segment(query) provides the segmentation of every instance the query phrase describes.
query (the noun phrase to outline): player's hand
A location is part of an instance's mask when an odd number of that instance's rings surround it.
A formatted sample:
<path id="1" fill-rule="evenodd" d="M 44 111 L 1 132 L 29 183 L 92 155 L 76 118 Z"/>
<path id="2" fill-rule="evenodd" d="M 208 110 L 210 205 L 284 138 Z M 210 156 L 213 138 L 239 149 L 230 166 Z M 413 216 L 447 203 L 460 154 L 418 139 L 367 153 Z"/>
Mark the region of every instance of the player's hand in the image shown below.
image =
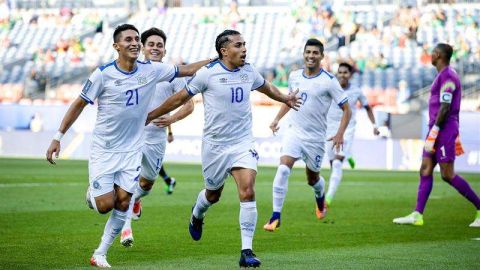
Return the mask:
<path id="1" fill-rule="evenodd" d="M 275 136 L 277 131 L 278 131 L 280 127 L 278 125 L 279 121 L 275 119 L 270 125 L 271 126 L 269 126 L 272 131 Z"/>
<path id="2" fill-rule="evenodd" d="M 152 123 L 157 126 L 160 127 L 165 127 L 170 125 L 175 122 L 175 120 L 172 116 L 168 115 L 164 115 L 158 118 L 153 120 Z"/>
<path id="3" fill-rule="evenodd" d="M 60 142 L 56 140 L 52 140 L 52 141 L 46 153 L 46 159 L 52 164 L 56 164 L 56 163 L 53 159 L 53 155 L 55 152 L 55 158 L 57 158 L 59 157 L 60 149 L 61 149 Z"/>
<path id="4" fill-rule="evenodd" d="M 373 132 L 375 136 L 378 136 L 380 133 L 377 127 L 374 127 Z"/>
<path id="5" fill-rule="evenodd" d="M 427 152 L 432 153 L 434 152 L 434 145 L 439 132 L 439 127 L 435 125 L 434 125 L 430 131 L 425 142 L 424 150 Z"/>
<path id="6" fill-rule="evenodd" d="M 172 133 L 169 133 L 167 139 L 168 143 L 170 143 L 174 141 L 174 137 Z"/>
<path id="7" fill-rule="evenodd" d="M 342 149 L 343 151 L 343 144 L 344 142 L 343 135 L 337 134 L 336 135 L 326 140 L 328 141 L 332 141 L 333 143 L 332 149 L 333 148 L 335 148 L 336 153 L 339 153 Z"/>
<path id="8" fill-rule="evenodd" d="M 297 90 L 287 95 L 284 103 L 291 108 L 297 111 L 298 111 L 298 109 L 302 104 L 302 99 L 296 95 L 299 91 L 299 89 L 297 89 Z"/>
<path id="9" fill-rule="evenodd" d="M 458 135 L 455 141 L 455 155 L 458 156 L 459 156 L 465 153 L 459 137 L 459 135 Z"/>

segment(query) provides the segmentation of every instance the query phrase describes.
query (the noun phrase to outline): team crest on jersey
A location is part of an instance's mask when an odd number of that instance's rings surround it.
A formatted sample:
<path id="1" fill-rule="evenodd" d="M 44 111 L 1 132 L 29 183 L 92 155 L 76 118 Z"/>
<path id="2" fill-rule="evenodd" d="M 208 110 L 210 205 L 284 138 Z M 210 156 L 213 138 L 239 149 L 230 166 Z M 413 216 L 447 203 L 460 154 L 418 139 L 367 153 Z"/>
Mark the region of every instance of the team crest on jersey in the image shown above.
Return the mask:
<path id="1" fill-rule="evenodd" d="M 122 84 L 122 80 L 119 79 L 114 81 L 115 86 L 121 86 Z"/>
<path id="2" fill-rule="evenodd" d="M 83 95 L 84 94 L 88 94 L 87 93 L 91 87 L 92 86 L 92 82 L 89 80 L 88 79 L 84 86 L 82 90 Z"/>
<path id="3" fill-rule="evenodd" d="M 100 183 L 96 180 L 92 183 L 94 189 L 101 189 L 101 187 Z"/>
<path id="4" fill-rule="evenodd" d="M 136 78 L 139 85 L 143 85 L 147 83 L 147 78 L 142 76 L 140 76 L 136 77 Z"/>
<path id="5" fill-rule="evenodd" d="M 228 80 L 227 78 L 220 78 L 219 81 L 221 84 L 226 84 Z"/>
<path id="6" fill-rule="evenodd" d="M 240 80 L 243 82 L 247 82 L 248 80 L 248 75 L 246 74 L 241 74 L 240 76 Z"/>

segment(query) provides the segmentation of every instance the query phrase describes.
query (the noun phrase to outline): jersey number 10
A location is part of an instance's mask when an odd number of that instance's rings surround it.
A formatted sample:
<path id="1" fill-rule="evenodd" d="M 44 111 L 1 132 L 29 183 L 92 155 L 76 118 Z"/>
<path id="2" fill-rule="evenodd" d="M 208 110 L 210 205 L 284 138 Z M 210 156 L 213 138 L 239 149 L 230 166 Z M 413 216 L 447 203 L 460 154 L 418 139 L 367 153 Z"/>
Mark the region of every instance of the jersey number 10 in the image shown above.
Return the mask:
<path id="1" fill-rule="evenodd" d="M 232 87 L 231 90 L 231 103 L 235 103 L 235 102 L 239 103 L 243 101 L 243 89 L 241 87 L 237 87 L 237 88 Z"/>

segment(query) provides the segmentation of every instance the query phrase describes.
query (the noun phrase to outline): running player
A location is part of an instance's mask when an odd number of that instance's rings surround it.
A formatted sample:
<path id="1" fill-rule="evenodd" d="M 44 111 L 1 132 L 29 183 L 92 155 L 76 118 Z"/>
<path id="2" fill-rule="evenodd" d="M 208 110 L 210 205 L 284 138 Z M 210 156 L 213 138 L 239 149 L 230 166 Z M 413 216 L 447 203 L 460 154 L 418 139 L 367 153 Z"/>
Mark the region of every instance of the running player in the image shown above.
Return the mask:
<path id="1" fill-rule="evenodd" d="M 132 218 L 138 219 L 141 214 L 141 198 L 148 195 L 154 184 L 162 165 L 165 152 L 167 138 L 166 127 L 157 127 L 152 123 L 145 127 L 145 144 L 142 149 L 142 162 L 138 184 L 135 187 L 135 191 L 132 199 L 134 203 L 125 223 L 122 229 L 120 242 L 123 246 L 128 247 L 132 246 L 134 240 L 131 225 Z M 143 46 L 143 52 L 146 60 L 154 62 L 162 62 L 165 52 L 166 35 L 163 31 L 157 28 L 151 28 L 141 34 L 141 42 Z M 160 105 L 170 96 L 184 88 L 186 84 L 184 78 L 176 78 L 171 82 L 165 81 L 157 83 L 155 93 L 150 102 L 150 105 L 147 111 L 150 111 Z M 173 123 L 184 118 L 193 112 L 194 105 L 191 99 L 179 110 L 171 116 L 167 115 L 163 116 L 163 120 L 169 121 L 169 126 Z"/>
<path id="2" fill-rule="evenodd" d="M 89 160 L 89 187 L 87 191 L 87 204 L 101 214 L 112 212 L 106 224 L 99 247 L 95 250 L 90 260 L 91 265 L 103 268 L 110 268 L 106 255 L 115 238 L 120 232 L 126 220 L 131 196 L 134 191 L 142 156 L 140 149 L 143 144 L 143 132 L 149 104 L 155 90 L 155 85 L 161 81 L 171 81 L 178 76 L 192 76 L 198 68 L 207 64 L 208 60 L 181 67 L 159 63 L 137 61 L 141 47 L 138 30 L 133 25 L 124 24 L 117 27 L 113 34 L 113 47 L 118 53 L 118 58 L 114 61 L 95 70 L 85 84 L 80 96 L 73 102 L 66 114 L 46 153 L 46 159 L 54 165 L 53 155 L 58 157 L 60 150 L 60 142 L 63 136 L 79 116 L 87 104 L 93 104 L 96 98 L 98 102 L 97 120 L 94 128 Z"/>
<path id="3" fill-rule="evenodd" d="M 329 158 L 331 166 L 331 174 L 329 180 L 328 190 L 325 199 L 327 206 L 331 205 L 335 193 L 342 179 L 342 164 L 345 157 L 350 157 L 354 134 L 355 133 L 356 121 L 357 102 L 360 102 L 361 106 L 366 109 L 369 118 L 373 126 L 373 134 L 378 135 L 379 133 L 378 128 L 375 123 L 375 118 L 371 109 L 365 96 L 359 88 L 350 84 L 350 80 L 353 74 L 353 67 L 347 63 L 340 63 L 338 70 L 337 77 L 342 88 L 348 97 L 348 101 L 352 112 L 352 116 L 345 132 L 343 148 L 340 152 L 336 153 L 333 148 L 332 141 L 327 141 L 327 154 Z M 343 112 L 339 107 L 332 103 L 332 104 L 327 115 L 327 138 L 334 136 L 338 129 Z"/>
<path id="4" fill-rule="evenodd" d="M 202 146 L 202 165 L 205 188 L 200 192 L 192 209 L 189 231 L 193 239 L 199 241 L 202 235 L 205 214 L 210 206 L 219 201 L 228 174 L 232 175 L 236 182 L 240 200 L 240 211 L 239 218 L 242 247 L 239 263 L 240 267 L 256 267 L 260 266 L 260 261 L 252 251 L 252 244 L 257 218 L 257 210 L 255 198 L 254 186 L 257 170 L 258 155 L 254 147 L 254 141 L 252 133 L 252 120 L 250 100 L 250 93 L 255 90 L 262 92 L 273 99 L 284 103 L 291 107 L 297 107 L 300 103 L 294 92 L 287 96 L 280 93 L 278 89 L 267 83 L 253 66 L 245 62 L 246 56 L 245 42 L 241 34 L 234 30 L 226 30 L 216 37 L 215 47 L 220 59 L 200 69 L 190 81 L 185 89 L 171 97 L 160 107 L 150 113 L 147 120 L 151 120 L 172 110 L 191 99 L 195 94 L 202 93 L 205 110 L 205 122 Z"/>
<path id="5" fill-rule="evenodd" d="M 324 219 L 326 212 L 324 190 L 325 181 L 320 175 L 320 169 L 325 149 L 325 135 L 327 128 L 326 118 L 330 104 L 335 103 L 343 112 L 337 133 L 328 139 L 338 152 L 342 147 L 344 133 L 350 119 L 351 113 L 347 97 L 336 78 L 321 68 L 321 61 L 324 56 L 324 48 L 322 43 L 316 39 L 310 39 L 305 43 L 303 55 L 305 68 L 291 72 L 289 79 L 289 92 L 299 89 L 302 101 L 302 105 L 298 111 L 294 111 L 289 114 L 288 123 L 283 139 L 280 161 L 273 183 L 273 212 L 271 218 L 263 228 L 268 231 L 275 231 L 281 225 L 281 213 L 288 188 L 288 178 L 294 163 L 302 157 L 306 164 L 306 170 L 307 182 L 313 189 L 315 201 L 315 211 L 318 219 Z M 274 133 L 279 130 L 278 123 L 290 109 L 283 104 L 270 126 Z"/>

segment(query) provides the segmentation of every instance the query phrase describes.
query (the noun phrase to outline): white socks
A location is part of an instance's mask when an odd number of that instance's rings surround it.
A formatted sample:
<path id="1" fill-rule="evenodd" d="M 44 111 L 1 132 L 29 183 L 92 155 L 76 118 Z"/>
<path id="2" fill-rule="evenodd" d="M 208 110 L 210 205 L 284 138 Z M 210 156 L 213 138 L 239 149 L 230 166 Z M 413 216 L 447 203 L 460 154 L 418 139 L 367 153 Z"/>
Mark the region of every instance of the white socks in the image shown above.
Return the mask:
<path id="1" fill-rule="evenodd" d="M 290 174 L 291 171 L 289 167 L 285 165 L 281 164 L 278 168 L 273 182 L 273 211 L 276 212 L 281 212 L 282 210 L 288 188 L 288 178 Z"/>
<path id="2" fill-rule="evenodd" d="M 207 210 L 212 204 L 207 200 L 206 195 L 206 191 L 204 188 L 199 194 L 193 210 L 193 214 L 196 218 L 201 219 L 203 219 Z"/>
<path id="3" fill-rule="evenodd" d="M 123 227 L 122 230 L 123 231 L 127 229 L 131 229 L 131 224 L 133 212 L 133 206 L 135 202 L 135 198 L 132 194 L 132 197 L 130 201 L 128 210 L 127 211 L 127 218 Z"/>
<path id="4" fill-rule="evenodd" d="M 313 190 L 314 190 L 315 196 L 316 198 L 320 198 L 324 195 L 324 191 L 325 181 L 323 177 L 321 176 L 319 176 L 319 179 L 316 184 L 312 186 Z"/>
<path id="5" fill-rule="evenodd" d="M 126 220 L 127 216 L 127 212 L 122 212 L 114 208 L 105 226 L 104 232 L 99 246 L 94 252 L 95 255 L 106 255 L 109 248 L 112 244 L 116 236 L 120 233 L 123 226 Z"/>
<path id="6" fill-rule="evenodd" d="M 242 250 L 247 249 L 252 249 L 252 245 L 254 233 L 257 221 L 257 214 L 256 201 L 251 201 L 249 202 L 240 202 L 240 207 L 239 220 L 241 232 Z"/>
<path id="7" fill-rule="evenodd" d="M 151 192 L 149 191 L 143 190 L 140 185 L 140 181 L 139 180 L 135 186 L 135 190 L 133 195 L 131 196 L 134 197 L 136 201 L 141 198 L 149 194 Z"/>
<path id="8" fill-rule="evenodd" d="M 332 163 L 332 169 L 329 181 L 329 185 L 327 195 L 328 198 L 333 198 L 340 183 L 341 182 L 343 173 L 342 168 L 342 161 L 335 159 Z"/>

